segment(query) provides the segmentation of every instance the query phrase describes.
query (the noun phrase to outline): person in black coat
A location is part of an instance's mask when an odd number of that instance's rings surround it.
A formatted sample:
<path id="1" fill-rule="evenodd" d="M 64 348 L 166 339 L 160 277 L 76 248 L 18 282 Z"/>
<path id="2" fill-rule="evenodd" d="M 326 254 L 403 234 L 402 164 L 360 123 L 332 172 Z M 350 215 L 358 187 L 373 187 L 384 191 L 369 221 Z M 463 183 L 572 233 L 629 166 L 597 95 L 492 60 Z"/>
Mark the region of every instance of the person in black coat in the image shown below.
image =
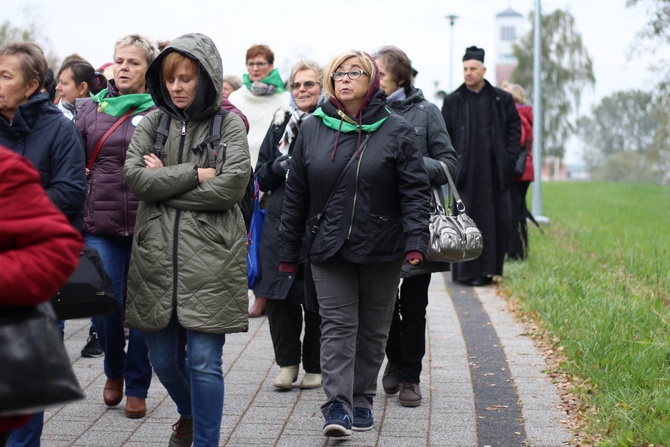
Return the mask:
<path id="1" fill-rule="evenodd" d="M 452 264 L 452 276 L 454 280 L 474 286 L 490 285 L 494 276 L 503 274 L 503 264 L 508 245 L 508 239 L 512 221 L 511 212 L 510 188 L 520 137 L 520 119 L 511 95 L 501 89 L 494 87 L 485 79 L 484 50 L 473 46 L 468 48 L 463 58 L 464 82 L 457 90 L 445 97 L 442 112 L 448 131 L 458 155 L 458 169 L 455 184 L 469 215 L 475 222 L 482 233 L 484 244 L 482 255 L 476 260 Z"/>
<path id="2" fill-rule="evenodd" d="M 81 229 L 86 191 L 85 163 L 83 142 L 75 125 L 54 105 L 46 91 L 42 92 L 47 72 L 47 61 L 41 48 L 32 42 L 18 42 L 0 46 L 0 140 L 0 144 L 23 156 L 33 164 L 39 173 L 43 188 L 57 209 L 63 213 L 75 228 Z M 12 432 L 9 438 L 9 447 L 38 445 L 41 436 L 44 413 L 40 412 L 34 415 L 28 424 Z"/>
<path id="3" fill-rule="evenodd" d="M 303 317 L 304 297 L 302 280 L 296 281 L 296 276 L 279 272 L 278 236 L 288 168 L 301 124 L 323 101 L 322 81 L 323 68 L 313 61 L 301 61 L 293 67 L 289 80 L 291 96 L 290 105 L 280 108 L 275 114 L 273 121 L 261 146 L 255 172 L 261 190 L 268 193 L 263 228 L 259 246 L 261 274 L 254 288 L 255 293 L 267 299 L 267 313 L 276 361 L 281 370 L 272 384 L 279 389 L 291 389 L 298 376 L 301 357 L 305 374 L 299 386 L 304 389 L 321 387 L 322 380 L 320 362 L 320 318 L 317 312 L 305 308 Z M 304 321 L 305 330 L 302 344 L 301 335 Z"/>
<path id="4" fill-rule="evenodd" d="M 325 436 L 349 436 L 352 430 L 365 431 L 373 427 L 372 408 L 377 386 L 377 377 L 382 363 L 403 263 L 422 264 L 427 249 L 430 191 L 429 181 L 411 124 L 386 108 L 384 92 L 380 90 L 379 71 L 373 59 L 364 52 L 350 51 L 336 56 L 325 71 L 324 86 L 328 100 L 302 123 L 290 164 L 279 234 L 280 271 L 295 272 L 306 230 L 314 235 L 308 255 L 317 295 L 321 319 L 321 365 L 326 402 L 321 406 L 325 421 L 322 431 Z"/>
<path id="5" fill-rule="evenodd" d="M 396 302 L 393 319 L 386 348 L 388 361 L 382 382 L 384 390 L 387 394 L 399 393 L 398 400 L 402 406 L 413 407 L 421 405 L 420 377 L 425 349 L 426 311 L 428 303 L 428 290 L 433 272 L 449 271 L 450 263 L 425 261 L 421 266 L 403 265 L 401 276 L 403 280 Z M 448 182 L 445 169 L 453 176 L 457 166 L 456 153 L 452 145 L 439 108 L 425 99 L 421 91 L 412 85 L 412 69 L 410 60 L 404 52 L 395 46 L 384 46 L 374 55 L 380 70 L 382 88 L 388 96 L 387 103 L 393 111 L 407 119 L 413 126 L 419 148 L 432 186 L 438 190 L 442 204 L 444 201 L 441 186 Z"/>

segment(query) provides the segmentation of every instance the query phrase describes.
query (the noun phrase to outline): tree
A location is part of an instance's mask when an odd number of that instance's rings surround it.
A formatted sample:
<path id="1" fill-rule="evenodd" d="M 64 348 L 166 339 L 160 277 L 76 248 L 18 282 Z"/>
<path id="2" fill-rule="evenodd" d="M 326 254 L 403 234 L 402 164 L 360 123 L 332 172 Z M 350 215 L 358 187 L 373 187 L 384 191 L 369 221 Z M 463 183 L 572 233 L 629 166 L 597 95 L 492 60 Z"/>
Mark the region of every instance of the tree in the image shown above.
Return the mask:
<path id="1" fill-rule="evenodd" d="M 26 19 L 27 25 L 24 27 L 14 26 L 8 19 L 0 24 L 0 45 L 15 41 L 31 41 L 36 43 L 41 47 L 44 52 L 50 67 L 57 67 L 59 63 L 58 59 L 53 50 L 49 39 L 40 33 L 40 26 L 36 19 L 31 18 L 26 11 Z"/>
<path id="2" fill-rule="evenodd" d="M 543 119 L 542 123 L 544 148 L 542 153 L 563 159 L 565 152 L 565 143 L 574 130 L 575 113 L 579 107 L 582 92 L 585 87 L 594 87 L 595 81 L 591 57 L 583 46 L 581 34 L 575 29 L 574 17 L 567 11 L 557 10 L 550 14 L 541 16 L 541 35 L 542 57 L 541 70 Z M 514 82 L 526 87 L 530 98 L 533 93 L 533 59 L 534 29 L 533 12 L 530 13 L 531 29 L 512 50 L 519 64 L 511 77 Z"/>
<path id="3" fill-rule="evenodd" d="M 657 102 L 653 101 L 652 93 L 639 90 L 617 92 L 602 99 L 600 103 L 592 107 L 590 117 L 582 116 L 577 122 L 578 132 L 585 144 L 584 159 L 591 168 L 598 167 L 609 155 L 626 151 L 632 151 L 645 158 L 653 149 L 661 126 L 662 111 Z"/>
<path id="4" fill-rule="evenodd" d="M 652 54 L 656 54 L 659 49 L 666 49 L 668 44 L 670 44 L 670 0 L 627 0 L 626 7 L 631 8 L 643 3 L 649 4 L 647 11 L 652 15 L 646 25 L 637 35 L 639 44 L 643 44 L 646 40 L 651 44 L 645 47 L 639 45 L 635 48 L 647 51 Z M 657 62 L 651 69 L 659 73 L 660 77 L 659 82 L 659 87 L 661 91 L 666 92 L 670 87 L 670 60 L 660 58 Z"/>

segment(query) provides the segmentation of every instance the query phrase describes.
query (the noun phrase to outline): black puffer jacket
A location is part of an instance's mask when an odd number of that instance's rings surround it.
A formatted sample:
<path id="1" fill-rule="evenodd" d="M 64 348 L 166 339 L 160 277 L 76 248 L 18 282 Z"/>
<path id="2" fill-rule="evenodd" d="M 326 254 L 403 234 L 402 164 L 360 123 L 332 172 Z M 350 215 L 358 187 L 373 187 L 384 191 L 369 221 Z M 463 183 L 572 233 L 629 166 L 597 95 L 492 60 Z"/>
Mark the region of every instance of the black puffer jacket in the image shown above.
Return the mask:
<path id="1" fill-rule="evenodd" d="M 39 171 L 42 183 L 48 195 L 59 210 L 64 213 L 75 227 L 81 228 L 86 190 L 85 163 L 84 149 L 81 137 L 75 125 L 50 101 L 47 93 L 43 92 L 36 95 L 17 109 L 11 123 L 0 117 L 0 144 L 27 158 Z"/>
<path id="2" fill-rule="evenodd" d="M 428 229 L 430 190 L 428 178 L 412 127 L 404 118 L 391 113 L 385 106 L 381 90 L 372 100 L 362 116 L 363 132 L 344 132 L 337 129 L 343 124 L 332 101 L 328 101 L 302 124 L 293 153 L 287 184 L 279 236 L 280 246 L 280 262 L 285 263 L 298 263 L 302 234 L 315 223 L 317 213 L 321 212 L 342 171 L 351 157 L 356 157 L 337 188 L 324 214 L 309 254 L 311 262 L 319 264 L 336 255 L 355 263 L 380 263 L 402 260 L 408 251 L 426 252 L 429 234 Z M 326 125 L 324 121 L 330 121 L 334 129 Z"/>

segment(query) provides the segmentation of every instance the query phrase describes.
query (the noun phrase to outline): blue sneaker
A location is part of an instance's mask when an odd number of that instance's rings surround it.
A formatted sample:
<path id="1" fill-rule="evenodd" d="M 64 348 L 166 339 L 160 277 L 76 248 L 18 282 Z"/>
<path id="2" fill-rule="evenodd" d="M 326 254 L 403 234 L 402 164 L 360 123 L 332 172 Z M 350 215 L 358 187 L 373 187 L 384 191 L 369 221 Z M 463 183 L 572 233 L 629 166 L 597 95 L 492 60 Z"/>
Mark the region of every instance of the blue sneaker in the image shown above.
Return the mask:
<path id="1" fill-rule="evenodd" d="M 366 431 L 370 430 L 373 426 L 373 421 L 374 423 L 372 412 L 370 409 L 362 407 L 354 407 L 353 412 L 353 425 L 352 429 L 355 431 Z"/>
<path id="2" fill-rule="evenodd" d="M 323 436 L 334 437 L 351 436 L 351 420 L 342 403 L 337 402 L 332 404 L 331 403 L 323 428 Z"/>

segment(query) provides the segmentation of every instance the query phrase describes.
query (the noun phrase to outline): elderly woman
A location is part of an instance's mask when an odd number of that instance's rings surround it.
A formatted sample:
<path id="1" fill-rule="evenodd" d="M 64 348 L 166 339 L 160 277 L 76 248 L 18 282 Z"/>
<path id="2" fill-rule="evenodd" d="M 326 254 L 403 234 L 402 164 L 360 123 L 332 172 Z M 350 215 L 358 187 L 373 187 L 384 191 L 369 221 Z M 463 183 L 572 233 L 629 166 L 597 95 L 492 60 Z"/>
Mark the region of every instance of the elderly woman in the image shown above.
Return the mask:
<path id="1" fill-rule="evenodd" d="M 146 91 L 145 80 L 146 70 L 158 53 L 154 44 L 146 37 L 136 34 L 121 37 L 114 45 L 113 79 L 108 81 L 107 87 L 78 107 L 75 122 L 82 134 L 88 159 L 88 189 L 83 230 L 86 244 L 97 250 L 112 281 L 119 305 L 113 314 L 93 319 L 101 346 L 105 353 L 104 370 L 107 378 L 103 392 L 104 403 L 108 406 L 117 406 L 122 400 L 125 383 L 126 404 L 125 411 L 128 418 L 140 418 L 146 415 L 146 399 L 151 380 L 151 369 L 143 333 L 137 330 L 129 330 L 128 349 L 125 353 L 124 314 L 124 301 L 138 201 L 130 190 L 123 176 L 123 167 L 129 144 L 139 122 L 155 106 L 151 97 Z"/>
<path id="2" fill-rule="evenodd" d="M 242 85 L 242 81 L 238 76 L 232 75 L 227 75 L 223 77 L 223 83 L 222 87 L 223 97 L 227 99 L 231 93 L 239 89 Z"/>
<path id="3" fill-rule="evenodd" d="M 403 280 L 396 303 L 393 319 L 386 348 L 388 361 L 382 382 L 386 394 L 399 393 L 399 403 L 403 406 L 414 407 L 420 405 L 422 398 L 419 385 L 425 348 L 426 310 L 428 303 L 428 289 L 433 272 L 449 271 L 449 263 L 425 262 L 420 266 L 404 265 L 401 276 Z M 436 106 L 425 99 L 421 91 L 411 84 L 412 68 L 409 58 L 403 51 L 393 46 L 384 46 L 376 53 L 375 59 L 379 68 L 381 87 L 388 96 L 387 103 L 393 111 L 402 116 L 412 124 L 431 185 L 437 187 L 441 195 L 441 186 L 448 181 L 442 165 L 446 166 L 453 177 L 457 164 L 456 154 L 449 137 L 440 111 Z"/>
<path id="4" fill-rule="evenodd" d="M 68 219 L 71 224 L 78 229 L 81 225 L 86 189 L 84 153 L 80 136 L 72 122 L 63 115 L 49 98 L 49 93 L 40 91 L 47 75 L 47 62 L 41 47 L 29 42 L 18 42 L 0 47 L 0 130 L 0 144 L 25 157 L 37 168 L 44 189 L 53 203 Z M 39 446 L 44 413 L 40 412 L 34 415 L 27 425 L 13 432 L 9 438 L 9 447 Z"/>
<path id="5" fill-rule="evenodd" d="M 291 389 L 298 376 L 301 359 L 305 374 L 300 384 L 300 389 L 318 388 L 322 381 L 319 356 L 320 328 L 320 319 L 317 312 L 304 309 L 303 281 L 295 281 L 295 276 L 279 272 L 278 234 L 285 189 L 286 175 L 301 123 L 323 102 L 322 84 L 323 70 L 315 61 L 301 61 L 292 68 L 289 82 L 292 97 L 289 106 L 282 107 L 277 111 L 261 148 L 255 173 L 262 191 L 270 192 L 266 207 L 265 221 L 260 242 L 260 261 L 262 274 L 255 287 L 255 293 L 267 299 L 267 314 L 276 360 L 281 369 L 273 384 L 280 389 Z M 305 327 L 304 338 L 301 344 L 303 321 Z"/>
<path id="6" fill-rule="evenodd" d="M 267 45 L 253 45 L 246 52 L 246 65 L 248 72 L 243 75 L 243 87 L 231 93 L 228 98 L 247 118 L 250 126 L 248 137 L 252 166 L 256 165 L 261 144 L 265 137 L 268 127 L 271 123 L 276 110 L 288 103 L 290 95 L 285 90 L 283 81 L 280 76 L 279 71 L 274 66 L 274 53 Z M 265 313 L 266 299 L 257 293 L 254 303 L 249 311 L 249 317 L 260 317 Z"/>
<path id="7" fill-rule="evenodd" d="M 169 446 L 218 446 L 224 402 L 222 355 L 226 334 L 248 331 L 246 262 L 247 246 L 246 230 L 239 202 L 243 196 L 251 174 L 245 126 L 237 114 L 221 112 L 222 63 L 219 52 L 210 38 L 201 34 L 187 34 L 173 40 L 148 69 L 146 82 L 158 109 L 140 123 L 131 143 L 124 169 L 128 184 L 140 201 L 129 276 L 127 319 L 129 327 L 144 331 L 152 367 L 175 403 L 180 417 L 174 427 Z M 167 116 L 170 120 L 165 146 L 158 152 L 154 147 L 158 125 Z M 221 113 L 219 148 L 208 148 L 204 141 L 209 138 L 211 127 Z"/>
<path id="8" fill-rule="evenodd" d="M 405 119 L 388 111 L 379 87 L 379 70 L 369 54 L 357 51 L 348 51 L 335 57 L 327 68 L 324 88 L 328 98 L 301 126 L 291 160 L 279 234 L 281 271 L 295 271 L 300 258 L 300 248 L 306 229 L 314 234 L 309 256 L 322 321 L 321 364 L 326 401 L 321 407 L 325 420 L 323 431 L 324 436 L 347 436 L 352 430 L 365 431 L 373 427 L 373 400 L 376 394 L 377 376 L 384 358 L 384 350 L 392 317 L 402 264 L 421 265 L 427 248 L 430 192 L 429 181 L 417 146 L 413 128 Z"/>

